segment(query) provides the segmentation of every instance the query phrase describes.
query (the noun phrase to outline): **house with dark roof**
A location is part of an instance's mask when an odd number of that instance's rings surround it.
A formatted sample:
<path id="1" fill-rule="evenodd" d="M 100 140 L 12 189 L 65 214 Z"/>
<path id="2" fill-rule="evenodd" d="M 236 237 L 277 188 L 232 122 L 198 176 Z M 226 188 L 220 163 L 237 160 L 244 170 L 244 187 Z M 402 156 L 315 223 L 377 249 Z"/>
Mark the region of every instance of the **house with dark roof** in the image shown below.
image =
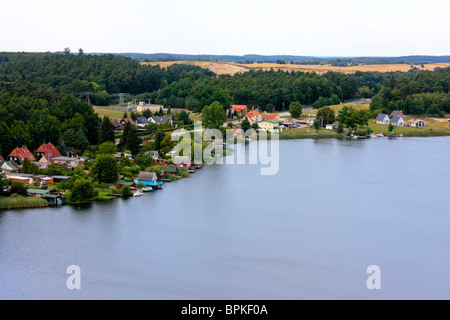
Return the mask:
<path id="1" fill-rule="evenodd" d="M 149 118 L 148 121 L 154 123 L 158 125 L 166 123 L 170 123 L 172 126 L 173 122 L 173 121 L 172 117 L 168 116 L 153 116 Z"/>
<path id="2" fill-rule="evenodd" d="M 405 120 L 402 116 L 398 115 L 396 116 L 394 116 L 391 121 L 391 124 L 396 126 L 403 127 L 405 126 Z"/>
<path id="3" fill-rule="evenodd" d="M 43 144 L 37 149 L 36 154 L 38 159 L 40 159 L 44 156 L 48 156 L 46 157 L 51 160 L 51 158 L 56 157 L 60 157 L 61 155 L 59 151 L 53 144 L 49 142 L 50 143 L 44 144 Z"/>
<path id="4" fill-rule="evenodd" d="M 36 160 L 32 153 L 25 147 L 20 148 L 16 147 L 10 154 L 7 159 L 9 161 L 13 160 L 16 164 L 21 165 L 22 165 L 24 160 L 27 159 L 31 162 L 36 161 Z"/>
<path id="5" fill-rule="evenodd" d="M 112 126 L 113 124 L 114 130 L 115 131 L 119 131 L 123 130 L 123 126 L 120 122 L 120 121 L 116 119 L 112 119 L 111 121 L 110 119 Z"/>
<path id="6" fill-rule="evenodd" d="M 136 123 L 130 118 L 125 118 L 123 119 L 122 119 L 119 121 L 122 126 L 125 126 L 127 122 L 131 123 L 131 124 L 136 126 Z"/>
<path id="7" fill-rule="evenodd" d="M 386 114 L 381 113 L 377 115 L 376 122 L 377 124 L 388 125 L 390 124 L 390 119 L 388 115 Z"/>
<path id="8" fill-rule="evenodd" d="M 144 117 L 137 117 L 139 118 L 134 119 L 135 124 L 140 127 L 144 127 L 148 125 L 149 123 L 148 119 Z"/>

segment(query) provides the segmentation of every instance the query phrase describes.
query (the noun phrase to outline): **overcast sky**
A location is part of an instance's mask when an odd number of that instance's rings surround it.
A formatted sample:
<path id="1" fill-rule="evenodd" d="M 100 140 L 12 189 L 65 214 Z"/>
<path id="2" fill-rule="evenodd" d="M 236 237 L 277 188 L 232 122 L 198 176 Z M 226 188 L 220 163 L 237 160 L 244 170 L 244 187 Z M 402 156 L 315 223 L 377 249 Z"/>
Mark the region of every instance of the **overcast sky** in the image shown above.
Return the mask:
<path id="1" fill-rule="evenodd" d="M 108 52 L 112 53 L 131 52 L 149 53 L 224 54 L 240 55 L 247 54 L 279 54 L 325 56 L 390 56 L 413 55 L 450 55 L 450 0 L 373 0 L 369 1 L 345 0 L 249 0 L 162 0 L 156 1 L 118 0 L 2 0 L 0 15 L 0 51 L 61 51 L 68 46 L 73 51 L 83 48 L 85 52 Z"/>

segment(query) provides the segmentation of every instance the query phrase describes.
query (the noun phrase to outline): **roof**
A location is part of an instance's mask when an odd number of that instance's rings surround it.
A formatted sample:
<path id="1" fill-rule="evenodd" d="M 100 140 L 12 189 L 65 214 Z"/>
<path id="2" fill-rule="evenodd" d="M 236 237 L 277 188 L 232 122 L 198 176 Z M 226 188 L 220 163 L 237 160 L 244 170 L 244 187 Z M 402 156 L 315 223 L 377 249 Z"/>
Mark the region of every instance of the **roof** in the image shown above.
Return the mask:
<path id="1" fill-rule="evenodd" d="M 390 121 L 393 123 L 397 123 L 401 120 L 400 119 L 404 120 L 402 116 L 398 115 L 397 116 L 393 116 L 395 117 Z"/>
<path id="2" fill-rule="evenodd" d="M 123 129 L 123 125 L 116 119 L 112 119 L 111 122 L 115 130 L 121 130 Z"/>
<path id="3" fill-rule="evenodd" d="M 403 116 L 403 111 L 401 110 L 396 110 L 392 112 L 390 116 L 392 117 L 399 116 L 401 116 L 399 115 Z"/>
<path id="4" fill-rule="evenodd" d="M 43 144 L 38 148 L 36 152 L 41 153 L 43 153 L 51 158 L 52 157 L 57 157 L 61 156 L 60 152 L 58 150 L 53 144 L 49 142 L 50 143 L 44 144 Z"/>
<path id="5" fill-rule="evenodd" d="M 51 156 L 45 154 L 44 157 L 43 155 L 39 161 L 39 163 L 50 163 L 51 161 Z"/>
<path id="6" fill-rule="evenodd" d="M 387 114 L 383 114 L 381 113 L 377 116 L 376 121 L 381 121 L 385 120 L 386 116 L 387 117 L 389 118 Z"/>
<path id="7" fill-rule="evenodd" d="M 246 117 L 250 118 L 257 117 L 261 114 L 259 111 L 255 110 L 252 110 L 248 112 L 246 116 Z"/>
<path id="8" fill-rule="evenodd" d="M 236 110 L 237 111 L 243 111 L 247 110 L 247 105 L 231 105 L 231 108 Z"/>
<path id="9" fill-rule="evenodd" d="M 259 123 L 266 122 L 276 124 L 278 124 L 284 121 L 277 119 L 270 119 L 268 120 L 264 120 L 257 122 Z"/>
<path id="10" fill-rule="evenodd" d="M 74 157 L 67 157 L 62 156 L 58 157 L 53 157 L 52 160 L 55 161 L 78 161 L 81 159 Z"/>
<path id="11" fill-rule="evenodd" d="M 428 123 L 426 121 L 419 119 L 410 119 L 412 120 L 408 120 L 407 123 L 416 123 L 420 121 L 423 122 Z"/>
<path id="12" fill-rule="evenodd" d="M 50 192 L 52 190 L 46 189 L 48 190 L 36 189 L 29 189 L 27 190 L 28 194 L 46 194 Z"/>
<path id="13" fill-rule="evenodd" d="M 176 164 L 190 164 L 191 162 L 191 158 L 188 156 L 175 156 L 173 160 L 173 163 Z M 223 143 L 222 141 L 221 145 Z"/>
<path id="14" fill-rule="evenodd" d="M 64 176 L 56 175 L 51 177 L 54 179 L 61 180 L 70 180 L 71 178 L 71 176 Z"/>
<path id="15" fill-rule="evenodd" d="M 147 125 L 149 122 L 147 118 L 143 117 L 139 117 L 137 118 L 133 121 L 137 124 L 140 124 Z"/>
<path id="16" fill-rule="evenodd" d="M 139 178 L 138 176 L 137 180 L 142 181 L 151 181 L 155 179 L 156 179 L 156 174 L 153 172 L 146 172 L 142 171 L 141 173 L 140 171 Z"/>
<path id="17" fill-rule="evenodd" d="M 172 121 L 172 117 L 166 116 L 154 116 L 152 117 L 151 117 L 147 120 L 151 121 L 151 119 L 158 124 L 160 124 L 170 122 Z"/>
<path id="18" fill-rule="evenodd" d="M 278 119 L 279 115 L 278 114 L 270 113 L 264 113 L 261 115 L 261 119 L 266 120 L 273 120 Z"/>
<path id="19" fill-rule="evenodd" d="M 10 154 L 9 157 L 17 157 L 22 161 L 26 158 L 31 161 L 36 161 L 36 160 L 30 151 L 25 147 L 20 148 L 16 147 Z"/>
<path id="20" fill-rule="evenodd" d="M 129 122 L 130 123 L 134 125 L 136 125 L 136 123 L 130 118 L 125 118 L 121 120 L 120 121 L 120 122 L 125 124 Z"/>

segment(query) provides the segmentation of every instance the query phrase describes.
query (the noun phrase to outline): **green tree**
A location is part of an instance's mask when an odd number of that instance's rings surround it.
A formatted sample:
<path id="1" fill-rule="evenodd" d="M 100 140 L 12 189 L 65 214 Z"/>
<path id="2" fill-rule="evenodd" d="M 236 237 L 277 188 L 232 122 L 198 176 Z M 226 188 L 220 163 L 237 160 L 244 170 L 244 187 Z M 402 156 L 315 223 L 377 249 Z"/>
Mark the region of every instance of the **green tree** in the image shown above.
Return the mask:
<path id="1" fill-rule="evenodd" d="M 241 123 L 241 127 L 244 132 L 250 129 L 251 125 L 250 126 L 250 122 L 246 116 L 242 121 Z"/>
<path id="2" fill-rule="evenodd" d="M 118 146 L 120 150 L 122 150 L 126 149 L 130 150 L 133 155 L 135 155 L 139 152 L 140 140 L 138 137 L 137 133 L 137 129 L 134 125 L 129 122 L 127 122 L 124 127 L 122 135 L 119 141 L 119 145 Z"/>
<path id="3" fill-rule="evenodd" d="M 163 140 L 162 140 L 160 145 L 162 154 L 165 154 L 171 151 L 174 147 L 174 143 L 171 139 L 171 135 L 169 134 L 167 134 Z"/>
<path id="4" fill-rule="evenodd" d="M 2 194 L 6 189 L 9 185 L 10 183 L 9 179 L 7 179 L 6 175 L 2 173 L 1 175 L 0 173 L 0 194 Z"/>
<path id="5" fill-rule="evenodd" d="M 4 155 L 6 158 L 6 155 L 10 152 L 12 148 L 11 143 L 12 145 L 11 138 L 11 134 L 9 129 L 5 122 L 1 121 L 3 122 L 0 122 L 0 155 Z"/>
<path id="6" fill-rule="evenodd" d="M 321 125 L 321 124 L 320 120 L 316 119 L 313 124 L 313 126 L 317 133 L 318 132 L 319 132 Z"/>
<path id="7" fill-rule="evenodd" d="M 155 136 L 155 150 L 159 151 L 161 148 L 161 143 L 165 137 L 165 134 L 163 132 L 159 131 L 158 130 Z"/>
<path id="8" fill-rule="evenodd" d="M 106 142 L 115 142 L 114 127 L 111 122 L 109 117 L 105 116 L 102 121 L 100 126 L 99 137 L 99 142 L 100 144 Z"/>
<path id="9" fill-rule="evenodd" d="M 147 119 L 151 117 L 152 115 L 152 114 L 151 110 L 147 109 L 146 109 L 142 112 L 142 116 L 146 118 Z"/>
<path id="10" fill-rule="evenodd" d="M 27 196 L 28 194 L 27 190 L 23 183 L 24 182 L 18 181 L 14 181 L 16 182 L 13 182 L 10 188 L 10 192 L 13 194 L 19 194 L 17 195 Z"/>
<path id="11" fill-rule="evenodd" d="M 98 181 L 111 184 L 116 182 L 118 179 L 118 165 L 116 159 L 110 155 L 103 154 L 97 156 L 95 162 L 90 171 L 91 173 Z"/>
<path id="12" fill-rule="evenodd" d="M 24 160 L 22 166 L 22 173 L 31 174 L 36 174 L 40 171 L 39 170 L 36 164 L 32 163 L 28 158 L 24 158 Z"/>
<path id="13" fill-rule="evenodd" d="M 302 112 L 302 107 L 300 103 L 298 102 L 292 102 L 289 107 L 289 111 L 290 113 L 293 118 L 297 118 L 301 116 Z"/>
<path id="14" fill-rule="evenodd" d="M 101 144 L 98 147 L 97 153 L 100 154 L 113 154 L 117 152 L 117 148 L 114 142 L 105 142 Z"/>
<path id="15" fill-rule="evenodd" d="M 324 107 L 320 109 L 319 109 L 316 116 L 317 119 L 320 120 L 322 125 L 325 126 L 328 124 L 333 124 L 335 121 L 335 112 L 329 107 Z"/>
<path id="16" fill-rule="evenodd" d="M 251 127 L 252 129 L 257 130 L 259 129 L 259 127 L 258 123 L 254 122 L 256 123 L 253 123 Z"/>
<path id="17" fill-rule="evenodd" d="M 92 199 L 95 195 L 93 183 L 91 179 L 79 178 L 74 181 L 72 185 L 71 192 L 70 201 L 73 202 L 79 202 L 88 200 Z"/>
<path id="18" fill-rule="evenodd" d="M 202 112 L 202 117 L 203 125 L 208 128 L 214 128 L 218 129 L 222 127 L 224 122 L 226 121 L 226 113 L 222 105 L 217 101 L 215 101 L 210 105 L 205 107 Z"/>
<path id="19" fill-rule="evenodd" d="M 132 195 L 132 191 L 130 186 L 126 185 L 125 184 L 122 188 L 122 194 L 124 197 L 128 197 Z"/>
<path id="20" fill-rule="evenodd" d="M 177 121 L 183 121 L 185 125 L 189 125 L 192 124 L 192 120 L 189 118 L 189 114 L 184 110 L 183 110 L 178 114 L 177 119 Z"/>

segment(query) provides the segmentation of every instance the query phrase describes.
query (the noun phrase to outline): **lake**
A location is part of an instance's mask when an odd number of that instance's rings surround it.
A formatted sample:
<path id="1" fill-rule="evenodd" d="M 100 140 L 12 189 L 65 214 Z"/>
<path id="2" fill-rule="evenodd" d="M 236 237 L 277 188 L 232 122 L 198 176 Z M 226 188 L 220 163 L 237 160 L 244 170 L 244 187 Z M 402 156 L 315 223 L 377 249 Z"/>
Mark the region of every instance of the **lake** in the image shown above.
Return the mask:
<path id="1" fill-rule="evenodd" d="M 450 137 L 434 137 L 430 138 L 381 138 L 357 141 L 332 139 L 280 141 L 280 169 L 276 176 L 261 176 L 258 165 L 214 165 L 205 167 L 190 178 L 167 184 L 162 189 L 138 198 L 122 199 L 88 205 L 0 212 L 0 299 L 281 299 L 286 300 L 309 299 L 450 299 L 450 165 Z M 81 290 L 69 290 L 65 284 L 69 276 L 66 272 L 70 265 L 80 266 Z M 381 290 L 369 290 L 366 285 L 368 277 L 367 268 L 372 265 L 379 266 Z"/>

